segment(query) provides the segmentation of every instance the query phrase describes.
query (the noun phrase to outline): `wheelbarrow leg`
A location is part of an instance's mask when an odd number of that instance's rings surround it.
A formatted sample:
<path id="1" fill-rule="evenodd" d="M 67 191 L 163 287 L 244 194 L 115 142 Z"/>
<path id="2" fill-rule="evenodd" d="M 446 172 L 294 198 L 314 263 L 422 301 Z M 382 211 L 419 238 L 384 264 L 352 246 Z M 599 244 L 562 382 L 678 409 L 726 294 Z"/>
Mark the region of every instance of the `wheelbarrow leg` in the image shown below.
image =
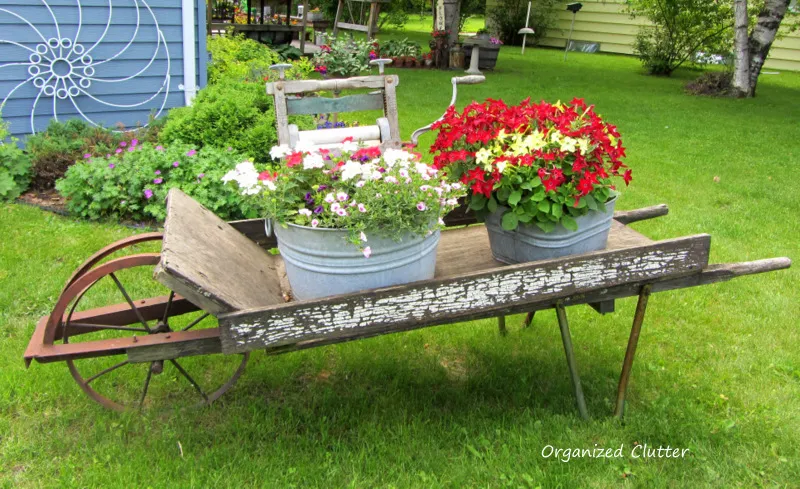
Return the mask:
<path id="1" fill-rule="evenodd" d="M 506 336 L 508 332 L 506 326 L 505 316 L 499 316 L 497 317 L 498 321 L 498 326 L 499 332 L 501 336 Z"/>
<path id="2" fill-rule="evenodd" d="M 625 356 L 619 381 L 616 406 L 614 414 L 618 419 L 622 419 L 624 412 L 626 392 L 630 377 L 633 362 L 645 314 L 648 301 L 651 291 L 652 286 L 649 284 L 643 286 L 640 292 Z"/>
<path id="3" fill-rule="evenodd" d="M 534 318 L 535 312 L 536 311 L 531 311 L 526 314 L 522 324 L 522 328 L 526 328 L 530 326 Z"/>
<path id="4" fill-rule="evenodd" d="M 562 303 L 559 302 L 556 306 L 556 311 L 567 362 L 580 416 L 586 420 L 590 419 L 588 413 L 574 355 L 569 327 L 565 309 Z"/>

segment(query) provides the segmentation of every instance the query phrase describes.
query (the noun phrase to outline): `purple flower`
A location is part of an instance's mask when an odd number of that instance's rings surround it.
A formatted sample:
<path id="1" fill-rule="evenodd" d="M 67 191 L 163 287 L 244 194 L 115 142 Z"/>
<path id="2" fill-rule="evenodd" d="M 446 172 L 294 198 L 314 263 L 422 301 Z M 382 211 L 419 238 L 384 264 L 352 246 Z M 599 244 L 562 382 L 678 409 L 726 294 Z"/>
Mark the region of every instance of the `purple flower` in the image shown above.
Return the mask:
<path id="1" fill-rule="evenodd" d="M 122 153 L 123 150 L 121 148 L 117 148 L 115 152 L 117 153 L 115 154 L 119 154 Z"/>
<path id="2" fill-rule="evenodd" d="M 157 178 L 153 180 L 154 185 L 155 184 L 160 184 L 164 181 L 163 180 L 162 178 Z"/>
<path id="3" fill-rule="evenodd" d="M 315 214 L 319 214 L 323 212 L 324 210 L 323 205 L 322 207 L 321 205 L 314 208 L 313 211 Z"/>
<path id="4" fill-rule="evenodd" d="M 83 155 L 85 159 L 90 159 L 92 156 L 92 154 L 88 153 Z"/>
<path id="5" fill-rule="evenodd" d="M 145 189 L 144 191 L 144 195 L 146 199 L 149 199 L 153 197 L 153 193 L 152 190 L 148 189 Z"/>
<path id="6" fill-rule="evenodd" d="M 128 151 L 131 152 L 135 151 L 136 148 L 133 146 L 132 146 L 128 148 Z"/>
<path id="7" fill-rule="evenodd" d="M 186 156 L 192 157 L 193 156 L 198 152 L 194 149 L 192 149 L 186 153 Z"/>
<path id="8" fill-rule="evenodd" d="M 177 168 L 179 166 L 179 162 L 178 161 L 174 161 L 172 164 L 173 167 Z"/>
<path id="9" fill-rule="evenodd" d="M 326 185 L 320 185 L 318 189 L 320 192 L 328 188 L 328 186 Z"/>
<path id="10" fill-rule="evenodd" d="M 111 169 L 114 169 L 115 168 L 115 164 L 113 163 L 109 163 L 108 167 Z"/>
<path id="11" fill-rule="evenodd" d="M 120 147 L 124 147 L 127 146 L 127 142 L 125 141 L 121 141 L 119 144 Z"/>
<path id="12" fill-rule="evenodd" d="M 106 158 L 110 158 L 111 156 L 111 154 L 107 154 L 106 157 Z"/>
<path id="13" fill-rule="evenodd" d="M 155 170 L 155 172 L 153 172 L 157 175 L 160 175 L 161 173 L 161 171 L 159 170 Z"/>
<path id="14" fill-rule="evenodd" d="M 136 146 L 138 143 L 138 139 L 134 139 L 131 141 L 131 145 L 133 146 Z"/>
<path id="15" fill-rule="evenodd" d="M 154 148 L 158 151 L 164 151 L 164 150 L 163 146 L 159 145 Z"/>
<path id="16" fill-rule="evenodd" d="M 376 170 L 380 173 L 385 173 L 386 171 L 386 169 L 382 167 L 381 167 Z"/>

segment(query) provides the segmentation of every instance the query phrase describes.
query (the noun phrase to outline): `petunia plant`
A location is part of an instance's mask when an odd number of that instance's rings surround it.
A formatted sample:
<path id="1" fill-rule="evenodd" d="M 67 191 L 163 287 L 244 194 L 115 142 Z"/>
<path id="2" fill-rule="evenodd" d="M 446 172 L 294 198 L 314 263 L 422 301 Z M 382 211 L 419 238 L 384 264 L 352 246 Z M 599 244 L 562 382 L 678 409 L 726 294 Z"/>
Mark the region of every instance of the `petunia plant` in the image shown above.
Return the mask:
<path id="1" fill-rule="evenodd" d="M 605 211 L 605 204 L 618 195 L 613 179 L 619 176 L 627 185 L 631 179 L 631 171 L 622 161 L 626 151 L 615 125 L 606 123 L 583 99 L 575 99 L 568 104 L 543 102 L 536 104 L 527 99 L 518 105 L 510 106 L 500 100 L 489 99 L 483 103 L 472 102 L 460 113 L 451 107 L 442 119 L 432 126 L 439 132 L 430 151 L 435 154 L 433 166 L 446 172 L 451 180 L 467 185 L 469 206 L 480 216 L 503 210 L 502 227 L 512 231 L 522 223 L 533 223 L 546 232 L 553 231 L 558 223 L 571 230 L 577 230 L 575 218 L 591 211 Z"/>
<path id="2" fill-rule="evenodd" d="M 270 153 L 273 158 L 282 160 L 280 167 L 260 172 L 249 162 L 242 163 L 222 178 L 224 182 L 235 181 L 244 195 L 252 197 L 263 210 L 266 217 L 283 226 L 291 224 L 316 228 L 347 229 L 351 241 L 369 257 L 368 237 L 372 235 L 397 239 L 406 234 L 424 236 L 444 225 L 442 217 L 456 206 L 464 188 L 460 182 L 449 183 L 442 180 L 438 170 L 420 161 L 420 155 L 402 150 L 388 149 L 382 153 L 379 147 L 360 147 L 351 141 L 345 141 L 340 149 L 289 148 L 285 146 L 274 147 Z"/>

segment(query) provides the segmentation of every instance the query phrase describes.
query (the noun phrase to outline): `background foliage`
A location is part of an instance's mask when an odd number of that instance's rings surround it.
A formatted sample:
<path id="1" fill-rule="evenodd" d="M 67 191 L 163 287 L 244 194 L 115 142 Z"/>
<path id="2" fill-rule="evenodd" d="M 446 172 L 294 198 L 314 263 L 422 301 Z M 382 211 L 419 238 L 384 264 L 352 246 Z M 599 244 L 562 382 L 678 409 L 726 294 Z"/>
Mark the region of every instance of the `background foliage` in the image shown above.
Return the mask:
<path id="1" fill-rule="evenodd" d="M 517 32 L 525 26 L 528 0 L 499 0 L 496 6 L 487 12 L 488 23 L 492 31 L 506 44 L 521 44 L 523 38 Z M 533 0 L 531 10 L 529 27 L 533 28 L 536 33 L 527 37 L 528 45 L 534 45 L 546 36 L 548 30 L 554 28 L 558 17 L 555 6 L 562 3 L 557 0 Z"/>
<path id="2" fill-rule="evenodd" d="M 29 158 L 19 147 L 15 138 L 9 138 L 8 124 L 0 119 L 0 202 L 7 200 L 14 200 L 28 187 L 31 177 L 31 163 Z"/>

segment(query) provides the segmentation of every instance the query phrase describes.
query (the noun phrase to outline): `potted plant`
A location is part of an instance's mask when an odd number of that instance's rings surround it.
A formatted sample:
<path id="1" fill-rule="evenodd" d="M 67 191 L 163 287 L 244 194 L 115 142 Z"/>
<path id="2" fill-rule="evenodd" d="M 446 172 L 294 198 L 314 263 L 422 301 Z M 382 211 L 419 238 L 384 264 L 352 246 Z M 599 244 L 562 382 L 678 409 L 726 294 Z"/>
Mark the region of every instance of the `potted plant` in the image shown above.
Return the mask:
<path id="1" fill-rule="evenodd" d="M 432 55 L 433 57 L 433 52 L 430 51 L 425 53 L 422 57 L 424 65 L 427 68 L 431 68 L 433 65 L 434 61 Z"/>
<path id="2" fill-rule="evenodd" d="M 323 14 L 320 9 L 319 7 L 316 7 L 312 9 L 307 13 L 306 19 L 311 22 L 315 22 L 322 21 L 324 18 Z"/>
<path id="3" fill-rule="evenodd" d="M 532 103 L 527 99 L 517 106 L 508 106 L 503 101 L 490 99 L 482 103 L 472 102 L 460 113 L 451 107 L 442 119 L 432 126 L 439 131 L 431 150 L 435 167 L 446 172 L 449 178 L 467 185 L 469 207 L 486 220 L 493 256 L 502 262 L 515 263 L 604 249 L 606 243 L 617 195 L 614 179 L 621 178 L 627 186 L 631 179 L 631 172 L 621 160 L 626 154 L 616 127 L 603 121 L 581 98 L 568 103 Z"/>
<path id="4" fill-rule="evenodd" d="M 466 39 L 463 43 L 463 49 L 465 57 L 465 65 L 469 66 L 474 45 L 479 46 L 479 55 L 478 66 L 480 70 L 494 70 L 499 56 L 500 48 L 504 43 L 498 38 L 491 36 L 486 29 L 480 29 L 474 37 Z"/>
<path id="5" fill-rule="evenodd" d="M 455 206 L 463 187 L 459 182 L 451 184 L 441 179 L 437 170 L 419 160 L 419 155 L 388 148 L 382 155 L 379 147 L 359 147 L 351 141 L 345 141 L 341 150 L 276 147 L 270 153 L 273 158 L 283 158 L 283 163 L 277 168 L 261 172 L 250 162 L 243 163 L 224 176 L 223 181 L 236 181 L 244 195 L 250 197 L 274 225 L 280 251 L 293 292 L 298 299 L 309 299 L 433 278 L 442 217 Z"/>

